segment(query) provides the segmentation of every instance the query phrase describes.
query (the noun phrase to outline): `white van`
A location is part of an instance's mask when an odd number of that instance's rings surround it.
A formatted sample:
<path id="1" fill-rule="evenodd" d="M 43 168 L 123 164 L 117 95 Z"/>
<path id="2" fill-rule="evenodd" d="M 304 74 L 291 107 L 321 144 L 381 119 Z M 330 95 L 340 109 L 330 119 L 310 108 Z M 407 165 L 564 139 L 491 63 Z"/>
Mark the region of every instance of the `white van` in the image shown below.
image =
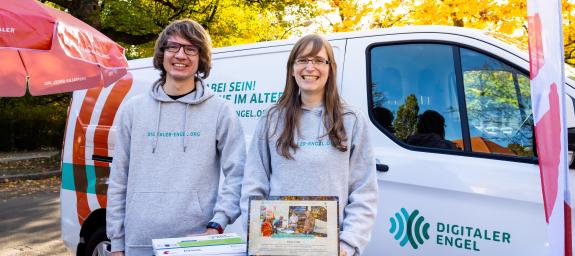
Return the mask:
<path id="1" fill-rule="evenodd" d="M 476 30 L 452 27 L 425 26 L 396 28 L 366 32 L 335 34 L 327 37 L 333 46 L 338 69 L 337 76 L 341 96 L 369 116 L 377 166 L 379 193 L 378 214 L 371 241 L 363 255 L 547 255 L 547 236 L 532 120 L 527 51 L 500 36 Z M 105 234 L 105 218 L 107 179 L 113 154 L 115 131 L 114 120 L 117 110 L 127 98 L 146 91 L 158 77 L 158 71 L 153 69 L 151 58 L 130 61 L 130 74 L 111 87 L 74 92 L 68 118 L 62 161 L 62 184 L 61 199 L 62 237 L 68 247 L 79 255 L 102 255 L 108 245 Z M 251 139 L 257 120 L 264 110 L 279 99 L 283 90 L 286 60 L 295 40 L 286 40 L 214 49 L 213 70 L 206 82 L 217 95 L 230 101 L 243 125 L 247 141 Z M 417 115 L 432 109 L 444 118 L 445 138 L 455 144 L 459 149 L 443 149 L 430 146 L 413 146 L 405 142 L 414 133 Z M 575 95 L 575 81 L 566 79 L 568 127 L 575 128 L 573 99 Z M 238 221 L 227 229 L 243 233 Z"/>

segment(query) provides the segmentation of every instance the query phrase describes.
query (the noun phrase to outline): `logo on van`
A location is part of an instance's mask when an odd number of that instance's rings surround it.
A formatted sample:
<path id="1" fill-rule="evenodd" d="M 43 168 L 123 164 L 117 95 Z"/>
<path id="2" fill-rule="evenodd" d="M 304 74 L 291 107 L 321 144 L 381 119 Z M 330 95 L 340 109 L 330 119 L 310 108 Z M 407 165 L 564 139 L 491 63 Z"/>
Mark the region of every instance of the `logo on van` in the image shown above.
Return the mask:
<path id="1" fill-rule="evenodd" d="M 391 227 L 389 231 L 391 234 L 395 234 L 394 239 L 400 242 L 400 246 L 403 247 L 409 242 L 409 243 L 413 249 L 418 249 L 424 242 L 430 238 L 428 231 L 430 227 L 430 224 L 426 222 L 424 224 L 425 219 L 423 216 L 419 216 L 419 210 L 415 210 L 409 214 L 405 208 L 401 208 L 400 212 L 395 213 L 395 218 L 391 217 L 390 219 Z"/>
<path id="2" fill-rule="evenodd" d="M 403 248 L 409 243 L 413 249 L 417 249 L 430 239 L 430 231 L 435 238 L 431 241 L 432 245 L 449 247 L 457 249 L 472 251 L 481 251 L 481 245 L 493 246 L 500 245 L 510 245 L 512 237 L 511 233 L 497 229 L 472 226 L 461 223 L 451 223 L 443 221 L 428 221 L 420 214 L 419 210 L 415 209 L 410 213 L 404 207 L 389 218 L 391 226 L 389 232 L 399 244 Z M 429 230 L 432 224 L 434 230 Z"/>

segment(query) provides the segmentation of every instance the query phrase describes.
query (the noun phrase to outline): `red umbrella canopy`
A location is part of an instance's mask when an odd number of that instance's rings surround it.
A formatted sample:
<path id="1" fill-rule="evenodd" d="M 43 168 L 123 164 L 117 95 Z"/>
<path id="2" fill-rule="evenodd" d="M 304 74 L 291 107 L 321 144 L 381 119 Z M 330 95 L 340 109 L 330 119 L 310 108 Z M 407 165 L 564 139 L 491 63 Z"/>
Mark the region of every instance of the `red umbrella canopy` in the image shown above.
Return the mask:
<path id="1" fill-rule="evenodd" d="M 31 95 L 42 95 L 58 93 L 98 86 L 107 86 L 116 81 L 127 73 L 127 61 L 122 47 L 95 29 L 66 13 L 52 8 L 34 0 L 0 0 L 0 96 L 23 96 L 26 92 L 26 85 Z"/>

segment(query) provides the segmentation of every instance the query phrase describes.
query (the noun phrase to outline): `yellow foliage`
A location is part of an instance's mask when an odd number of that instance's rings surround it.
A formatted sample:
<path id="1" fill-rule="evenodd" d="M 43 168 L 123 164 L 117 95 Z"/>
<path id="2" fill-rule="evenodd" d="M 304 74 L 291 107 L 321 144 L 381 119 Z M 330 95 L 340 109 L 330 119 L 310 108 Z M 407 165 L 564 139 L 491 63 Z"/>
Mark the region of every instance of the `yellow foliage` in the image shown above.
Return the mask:
<path id="1" fill-rule="evenodd" d="M 333 16 L 338 18 L 334 21 L 330 21 L 330 27 L 333 32 L 340 32 L 360 30 L 362 26 L 362 22 L 367 16 L 378 12 L 381 8 L 374 8 L 372 2 L 364 3 L 358 3 L 361 1 L 343 0 L 325 0 L 322 2 L 329 7 L 323 10 L 323 16 Z"/>
<path id="2" fill-rule="evenodd" d="M 467 27 L 505 34 L 520 40 L 527 45 L 527 0 L 509 0 L 505 1 L 491 0 L 391 0 L 385 3 L 383 10 L 374 14 L 370 28 L 379 28 L 408 25 L 443 25 Z M 575 65 L 575 2 L 568 0 L 563 0 L 562 6 L 565 53 L 566 62 Z"/>

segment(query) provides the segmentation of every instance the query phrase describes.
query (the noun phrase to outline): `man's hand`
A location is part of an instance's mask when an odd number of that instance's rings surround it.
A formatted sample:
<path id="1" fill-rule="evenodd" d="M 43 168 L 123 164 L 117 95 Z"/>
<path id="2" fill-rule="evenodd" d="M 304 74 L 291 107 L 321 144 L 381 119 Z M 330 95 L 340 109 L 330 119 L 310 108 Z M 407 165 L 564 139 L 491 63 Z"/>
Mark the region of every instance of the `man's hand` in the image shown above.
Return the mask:
<path id="1" fill-rule="evenodd" d="M 118 251 L 117 252 L 113 252 L 112 251 L 111 256 L 124 256 L 124 252 L 122 251 Z"/>
<path id="2" fill-rule="evenodd" d="M 207 228 L 207 230 L 203 233 L 199 235 L 214 235 L 219 234 L 218 230 L 216 229 L 211 228 Z"/>
<path id="3" fill-rule="evenodd" d="M 343 256 L 347 256 L 348 255 L 346 251 L 342 250 L 340 250 L 340 254 L 338 255 Z"/>
<path id="4" fill-rule="evenodd" d="M 195 233 L 187 235 L 188 236 L 197 236 L 214 235 L 219 234 L 218 230 L 217 229 L 207 228 L 205 232 L 203 233 Z"/>

